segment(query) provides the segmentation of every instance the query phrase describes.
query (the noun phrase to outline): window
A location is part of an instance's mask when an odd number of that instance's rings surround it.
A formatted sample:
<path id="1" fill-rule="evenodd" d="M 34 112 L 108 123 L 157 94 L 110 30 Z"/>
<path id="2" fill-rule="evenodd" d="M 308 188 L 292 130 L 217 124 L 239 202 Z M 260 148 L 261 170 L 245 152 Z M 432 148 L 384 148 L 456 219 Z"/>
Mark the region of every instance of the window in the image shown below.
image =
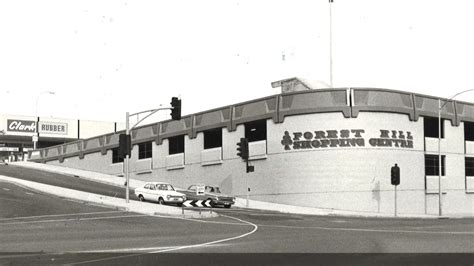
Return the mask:
<path id="1" fill-rule="evenodd" d="M 216 129 L 215 129 L 204 131 L 204 149 L 210 149 L 215 148 L 222 147 L 222 129 L 220 128 Z"/>
<path id="2" fill-rule="evenodd" d="M 171 137 L 168 139 L 169 143 L 169 155 L 181 153 L 184 153 L 184 135 L 180 135 L 180 136 Z"/>
<path id="3" fill-rule="evenodd" d="M 438 176 L 439 174 L 439 159 L 438 155 L 425 155 L 425 175 L 428 176 Z M 442 170 L 441 175 L 445 177 L 445 154 L 441 156 L 442 162 L 442 166 L 441 164 Z"/>
<path id="4" fill-rule="evenodd" d="M 246 123 L 245 126 L 245 138 L 247 138 L 249 142 L 264 140 L 266 140 L 266 120 L 258 120 L 260 121 L 255 121 Z"/>
<path id="5" fill-rule="evenodd" d="M 438 138 L 438 128 L 439 123 L 438 118 L 432 117 L 424 117 L 424 133 L 425 137 Z M 444 120 L 446 119 L 441 119 L 441 138 L 444 138 Z"/>
<path id="6" fill-rule="evenodd" d="M 465 160 L 465 175 L 468 176 L 474 176 L 474 157 L 466 157 Z"/>
<path id="7" fill-rule="evenodd" d="M 112 164 L 121 163 L 124 161 L 124 158 L 119 157 L 119 150 L 118 148 L 114 148 L 113 150 L 112 148 Z"/>
<path id="8" fill-rule="evenodd" d="M 472 122 L 464 122 L 464 131 L 465 141 L 474 141 L 474 123 Z"/>
<path id="9" fill-rule="evenodd" d="M 146 143 L 141 143 L 137 146 L 139 146 L 138 157 L 139 161 L 141 159 L 151 158 L 152 156 L 152 142 L 144 142 Z"/>

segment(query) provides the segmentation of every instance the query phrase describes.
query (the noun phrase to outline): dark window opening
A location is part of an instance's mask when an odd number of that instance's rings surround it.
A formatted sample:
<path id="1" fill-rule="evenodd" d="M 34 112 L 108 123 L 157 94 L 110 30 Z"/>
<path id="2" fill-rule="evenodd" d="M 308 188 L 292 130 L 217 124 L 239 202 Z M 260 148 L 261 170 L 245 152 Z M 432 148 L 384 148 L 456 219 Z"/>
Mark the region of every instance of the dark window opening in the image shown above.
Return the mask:
<path id="1" fill-rule="evenodd" d="M 180 135 L 180 136 L 171 137 L 168 139 L 169 143 L 169 155 L 175 154 L 184 153 L 184 135 Z"/>
<path id="2" fill-rule="evenodd" d="M 474 157 L 466 157 L 465 160 L 465 175 L 468 176 L 474 176 Z"/>
<path id="3" fill-rule="evenodd" d="M 247 138 L 249 142 L 257 141 L 266 140 L 267 137 L 266 120 L 258 120 L 260 121 L 256 121 L 245 123 L 245 138 Z"/>
<path id="4" fill-rule="evenodd" d="M 204 149 L 210 149 L 215 148 L 222 147 L 222 129 L 220 128 L 216 128 L 218 129 L 215 129 L 204 131 Z"/>
<path id="5" fill-rule="evenodd" d="M 438 155 L 425 155 L 425 175 L 428 176 L 439 176 L 439 159 Z M 442 161 L 441 170 L 441 175 L 445 177 L 445 154 L 441 156 Z"/>
<path id="6" fill-rule="evenodd" d="M 113 150 L 112 148 L 112 164 L 120 163 L 124 162 L 124 158 L 119 157 L 119 150 L 118 148 L 114 148 Z"/>
<path id="7" fill-rule="evenodd" d="M 139 146 L 138 156 L 138 159 L 142 159 L 151 158 L 152 156 L 152 142 L 144 142 L 146 143 L 141 143 L 137 146 Z"/>
<path id="8" fill-rule="evenodd" d="M 465 141 L 474 141 L 474 123 L 472 122 L 464 122 L 464 131 Z"/>
<path id="9" fill-rule="evenodd" d="M 438 118 L 432 117 L 424 117 L 424 135 L 425 137 L 438 138 L 438 134 L 439 124 Z M 441 138 L 444 138 L 444 120 L 446 119 L 441 119 Z"/>

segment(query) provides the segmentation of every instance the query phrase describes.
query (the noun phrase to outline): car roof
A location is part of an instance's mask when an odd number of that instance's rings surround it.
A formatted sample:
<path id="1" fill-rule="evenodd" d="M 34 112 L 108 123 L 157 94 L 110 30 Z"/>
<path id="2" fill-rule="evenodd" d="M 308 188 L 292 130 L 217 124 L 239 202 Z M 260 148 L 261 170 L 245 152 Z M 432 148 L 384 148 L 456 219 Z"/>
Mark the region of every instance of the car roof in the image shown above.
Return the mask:
<path id="1" fill-rule="evenodd" d="M 204 186 L 215 187 L 219 187 L 219 186 L 211 184 L 197 183 L 199 184 L 191 184 L 190 186 L 194 185 L 197 186 Z"/>
<path id="2" fill-rule="evenodd" d="M 159 184 L 163 184 L 170 185 L 170 183 L 162 182 L 146 182 L 146 184 L 156 184 L 154 185 Z"/>

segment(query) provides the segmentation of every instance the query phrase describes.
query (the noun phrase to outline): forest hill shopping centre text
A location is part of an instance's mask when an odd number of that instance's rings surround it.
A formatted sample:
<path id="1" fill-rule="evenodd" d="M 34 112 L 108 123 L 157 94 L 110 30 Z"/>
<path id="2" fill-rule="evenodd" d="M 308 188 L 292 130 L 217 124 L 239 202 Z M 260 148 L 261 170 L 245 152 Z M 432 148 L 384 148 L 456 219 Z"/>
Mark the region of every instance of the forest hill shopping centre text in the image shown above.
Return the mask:
<path id="1" fill-rule="evenodd" d="M 345 129 L 343 130 L 308 131 L 304 132 L 293 132 L 291 136 L 288 131 L 285 130 L 281 143 L 285 148 L 285 150 L 291 150 L 319 148 L 344 147 L 365 147 L 366 143 L 364 136 L 365 130 L 361 129 Z M 368 143 L 374 147 L 390 147 L 413 148 L 413 137 L 410 131 L 390 130 L 380 130 L 380 138 L 369 138 Z"/>

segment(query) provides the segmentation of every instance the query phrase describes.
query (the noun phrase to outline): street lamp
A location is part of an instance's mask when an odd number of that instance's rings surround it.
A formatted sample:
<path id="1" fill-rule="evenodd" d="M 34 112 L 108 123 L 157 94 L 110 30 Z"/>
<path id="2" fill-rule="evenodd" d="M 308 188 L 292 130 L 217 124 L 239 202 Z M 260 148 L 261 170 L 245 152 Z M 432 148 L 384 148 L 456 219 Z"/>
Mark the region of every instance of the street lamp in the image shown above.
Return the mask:
<path id="1" fill-rule="evenodd" d="M 126 135 L 128 136 L 132 130 L 148 117 L 161 110 L 169 110 L 173 108 L 167 107 L 164 108 L 158 108 L 139 112 L 131 114 L 128 112 L 126 112 Z M 125 183 L 126 187 L 126 203 L 129 203 L 129 189 L 130 185 L 129 174 L 129 160 L 130 156 L 127 151 L 124 162 L 125 166 L 124 168 L 126 181 Z M 138 120 L 134 125 L 130 127 L 130 123 L 129 121 L 131 116 L 135 116 L 139 117 L 140 114 L 145 114 L 143 113 L 148 113 L 146 116 L 141 119 Z"/>
<path id="2" fill-rule="evenodd" d="M 438 108 L 439 106 L 438 113 L 438 157 L 439 163 L 438 161 L 439 170 L 438 168 L 439 176 L 438 182 L 439 194 L 439 216 L 442 216 L 442 197 L 441 180 L 442 170 L 441 149 L 441 111 L 446 105 L 449 102 L 457 96 L 466 92 L 473 91 L 474 91 L 474 89 L 471 89 L 463 91 L 457 93 L 449 98 L 441 105 L 441 100 L 439 97 L 438 102 Z"/>
<path id="3" fill-rule="evenodd" d="M 38 107 L 39 99 L 42 94 L 48 94 L 53 95 L 56 93 L 53 91 L 43 91 L 39 93 L 36 98 L 35 112 L 36 120 L 37 118 L 36 125 L 35 134 L 33 137 L 33 149 L 36 150 L 37 143 L 38 139 L 38 126 L 39 128 L 38 121 Z"/>
<path id="4" fill-rule="evenodd" d="M 333 49 L 332 44 L 333 40 L 332 27 L 332 6 L 333 0 L 329 0 L 329 38 L 330 60 L 329 64 L 330 80 L 330 87 L 333 88 Z"/>

